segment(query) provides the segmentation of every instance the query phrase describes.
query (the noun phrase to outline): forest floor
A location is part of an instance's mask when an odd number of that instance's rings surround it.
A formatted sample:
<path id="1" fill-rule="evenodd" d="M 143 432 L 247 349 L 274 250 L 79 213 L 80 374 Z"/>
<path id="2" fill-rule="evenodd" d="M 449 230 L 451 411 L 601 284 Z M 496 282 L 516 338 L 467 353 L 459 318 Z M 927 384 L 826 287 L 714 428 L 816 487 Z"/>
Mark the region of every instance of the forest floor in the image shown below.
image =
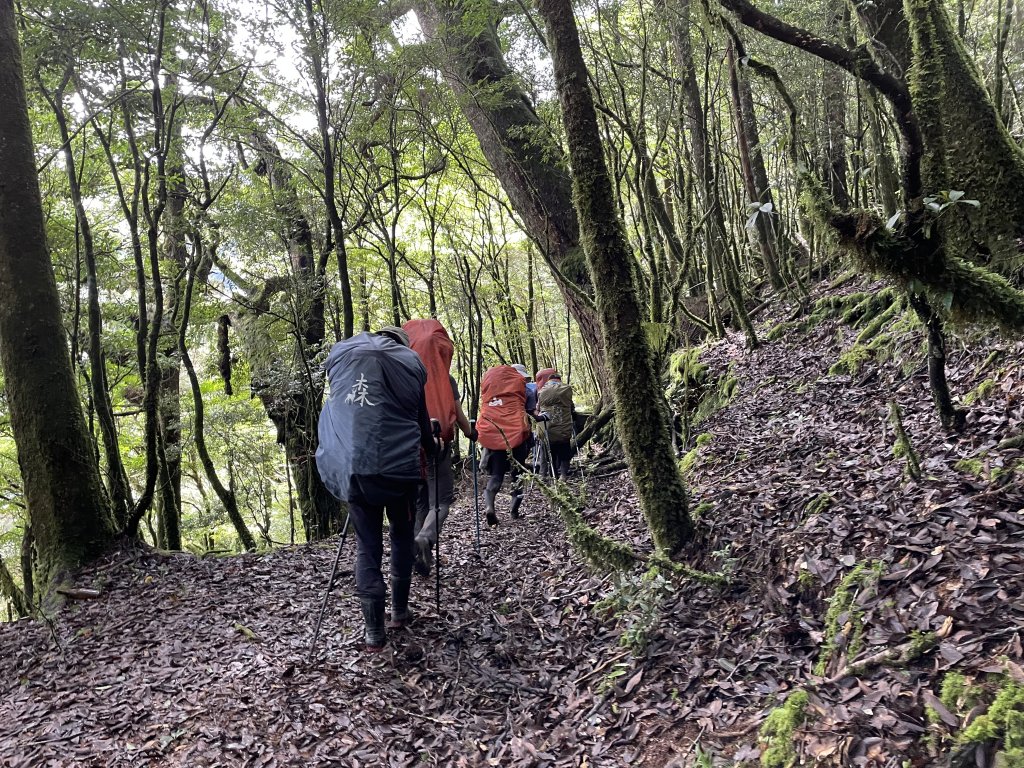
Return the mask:
<path id="1" fill-rule="evenodd" d="M 101 589 L 100 598 L 73 602 L 50 622 L 26 620 L 0 626 L 0 766 L 202 766 L 225 765 L 661 766 L 757 764 L 761 756 L 808 765 L 925 766 L 953 759 L 988 766 L 1005 727 L 993 719 L 985 745 L 962 745 L 957 737 L 996 692 L 1023 681 L 1021 635 L 1024 630 L 1024 452 L 996 447 L 1024 425 L 1024 343 L 975 336 L 948 349 L 951 388 L 971 402 L 965 430 L 953 435 L 941 429 L 931 407 L 919 331 L 894 325 L 891 354 L 860 354 L 854 374 L 828 373 L 860 331 L 827 319 L 806 334 L 796 332 L 747 354 L 738 335 L 708 347 L 701 356 L 713 374 L 738 378 L 734 399 L 693 430 L 705 436 L 687 474 L 700 522 L 688 564 L 729 578 L 725 588 L 637 573 L 620 578 L 592 574 L 569 549 L 561 520 L 534 488 L 520 518 L 483 531 L 477 555 L 471 494 L 464 495 L 444 532 L 441 611 L 435 609 L 433 578 L 414 582 L 416 621 L 377 656 L 361 652 L 359 607 L 351 592 L 352 542 L 343 553 L 344 575 L 331 597 L 316 660 L 305 659 L 337 543 L 224 558 L 122 551 L 80 574 L 77 586 Z M 651 546 L 627 475 L 590 478 L 585 514 L 599 530 L 644 552 Z M 896 399 L 921 466 L 921 479 L 909 478 L 906 459 L 895 454 L 889 400 Z"/>

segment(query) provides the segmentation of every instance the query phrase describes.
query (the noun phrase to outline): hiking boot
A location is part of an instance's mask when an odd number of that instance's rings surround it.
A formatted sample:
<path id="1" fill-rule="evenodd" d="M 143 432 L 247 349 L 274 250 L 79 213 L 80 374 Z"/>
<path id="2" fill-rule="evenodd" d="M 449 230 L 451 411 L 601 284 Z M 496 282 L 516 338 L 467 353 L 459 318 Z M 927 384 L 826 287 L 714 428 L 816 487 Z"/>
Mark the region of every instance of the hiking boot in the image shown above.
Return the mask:
<path id="1" fill-rule="evenodd" d="M 418 509 L 416 514 L 414 526 L 414 533 L 417 534 L 421 531 L 426 521 L 428 514 L 428 510 L 422 509 Z"/>
<path id="2" fill-rule="evenodd" d="M 401 629 L 411 621 L 411 614 L 408 607 L 408 603 L 411 584 L 411 579 L 403 579 L 391 578 L 391 602 L 392 606 L 390 619 L 385 626 L 390 630 Z"/>
<path id="3" fill-rule="evenodd" d="M 450 512 L 450 507 L 446 504 L 442 504 L 438 507 L 435 528 L 435 537 L 439 537 L 441 530 Z"/>
<path id="4" fill-rule="evenodd" d="M 496 514 L 494 505 L 495 503 L 496 492 L 486 488 L 484 492 L 485 500 L 486 520 L 489 525 L 493 526 L 498 524 L 498 519 Z"/>
<path id="5" fill-rule="evenodd" d="M 369 652 L 378 652 L 383 650 L 386 638 L 385 631 L 385 621 L 384 617 L 385 609 L 384 601 L 371 598 L 360 598 L 360 602 L 364 620 L 364 630 L 365 650 Z"/>
<path id="6" fill-rule="evenodd" d="M 509 511 L 512 518 L 517 519 L 520 517 L 518 510 L 522 503 L 524 498 L 524 493 L 521 491 L 513 494 L 510 509 Z"/>
<path id="7" fill-rule="evenodd" d="M 417 574 L 423 576 L 429 576 L 433 563 L 433 551 L 434 543 L 426 536 L 422 532 L 415 537 L 416 557 L 414 564 L 414 568 Z"/>
<path id="8" fill-rule="evenodd" d="M 417 552 L 413 565 L 413 570 L 418 576 L 425 577 L 429 576 L 431 571 L 431 564 L 423 560 Z"/>

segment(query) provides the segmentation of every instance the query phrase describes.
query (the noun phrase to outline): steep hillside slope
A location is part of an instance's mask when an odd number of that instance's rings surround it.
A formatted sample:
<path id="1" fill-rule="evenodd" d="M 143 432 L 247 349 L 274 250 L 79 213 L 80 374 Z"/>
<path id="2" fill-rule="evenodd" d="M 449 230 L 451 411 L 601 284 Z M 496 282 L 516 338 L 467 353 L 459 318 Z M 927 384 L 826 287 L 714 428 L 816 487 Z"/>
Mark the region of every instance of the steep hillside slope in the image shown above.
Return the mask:
<path id="1" fill-rule="evenodd" d="M 472 498 L 466 493 L 445 534 L 440 613 L 434 606 L 433 579 L 416 581 L 413 598 L 419 619 L 377 657 L 359 652 L 358 606 L 351 594 L 352 541 L 343 553 L 344 577 L 332 596 L 316 661 L 308 665 L 306 651 L 333 557 L 333 545 L 221 559 L 122 551 L 80 576 L 79 585 L 101 589 L 99 599 L 76 602 L 53 620 L 0 625 L 0 765 L 238 765 L 653 766 L 702 764 L 935 765 L 954 755 L 966 765 L 987 765 L 1020 736 L 1024 573 L 1023 452 L 998 445 L 1022 432 L 1024 344 L 984 338 L 949 344 L 950 385 L 971 404 L 963 433 L 945 434 L 932 413 L 918 331 L 894 309 L 852 355 L 849 350 L 872 322 L 847 311 L 863 302 L 850 286 L 833 291 L 815 321 L 747 354 L 738 335 L 699 351 L 703 388 L 729 401 L 716 410 L 705 404 L 683 459 L 700 523 L 689 564 L 727 579 L 726 587 L 671 580 L 655 569 L 616 577 L 590 574 L 569 549 L 560 520 L 534 487 L 521 518 L 484 531 L 477 556 Z M 585 513 L 594 526 L 643 552 L 651 549 L 627 477 L 621 473 L 587 480 Z M 921 475 L 911 478 L 890 418 L 894 400 Z M 860 287 L 867 297 L 880 294 L 879 286 Z"/>

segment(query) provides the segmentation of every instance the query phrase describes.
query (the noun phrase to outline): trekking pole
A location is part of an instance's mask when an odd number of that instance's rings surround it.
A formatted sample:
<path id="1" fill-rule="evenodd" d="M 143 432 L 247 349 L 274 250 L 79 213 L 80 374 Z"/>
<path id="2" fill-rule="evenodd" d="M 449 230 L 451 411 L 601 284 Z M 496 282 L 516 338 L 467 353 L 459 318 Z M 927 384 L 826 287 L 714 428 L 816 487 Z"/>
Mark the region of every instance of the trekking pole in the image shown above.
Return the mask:
<path id="1" fill-rule="evenodd" d="M 546 429 L 545 428 L 544 436 L 544 440 L 546 448 L 549 469 L 553 480 L 557 480 L 554 462 L 554 458 L 552 453 L 550 440 Z"/>
<path id="2" fill-rule="evenodd" d="M 581 477 L 583 476 L 582 465 L 581 450 L 578 439 L 578 435 L 575 428 L 575 423 L 572 424 L 572 443 L 575 447 L 575 454 L 577 462 L 577 469 Z"/>
<path id="3" fill-rule="evenodd" d="M 436 608 L 440 616 L 441 571 L 440 552 L 440 522 L 439 513 L 440 509 L 439 486 L 439 473 L 441 448 L 435 444 L 434 471 L 434 490 L 435 538 L 435 590 Z M 431 418 L 431 426 L 434 439 L 438 441 L 441 435 L 441 426 L 439 421 Z"/>
<path id="4" fill-rule="evenodd" d="M 312 663 L 316 644 L 321 627 L 329 596 L 336 582 L 336 578 L 341 555 L 346 541 L 349 528 L 349 520 L 347 515 L 346 520 L 341 540 L 336 555 L 328 585 L 321 604 L 318 617 L 316 622 L 314 634 L 311 643 L 307 663 Z"/>
<path id="5" fill-rule="evenodd" d="M 481 537 L 480 515 L 478 492 L 478 469 L 476 447 L 476 442 L 471 440 L 470 446 L 472 457 L 474 498 L 476 533 L 476 550 L 478 557 L 480 553 Z M 470 427 L 471 435 L 476 428 L 476 420 L 470 420 Z"/>

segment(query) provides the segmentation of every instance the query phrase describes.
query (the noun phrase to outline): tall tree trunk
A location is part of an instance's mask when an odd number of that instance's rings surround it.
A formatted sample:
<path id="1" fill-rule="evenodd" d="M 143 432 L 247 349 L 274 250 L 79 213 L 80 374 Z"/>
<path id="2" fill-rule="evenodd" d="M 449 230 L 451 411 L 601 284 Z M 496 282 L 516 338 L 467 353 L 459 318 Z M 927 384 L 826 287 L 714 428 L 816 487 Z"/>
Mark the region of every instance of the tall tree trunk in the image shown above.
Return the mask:
<path id="1" fill-rule="evenodd" d="M 712 156 L 704 105 L 697 78 L 690 32 L 690 0 L 678 0 L 678 17 L 671 22 L 670 30 L 684 93 L 685 110 L 682 118 L 689 131 L 692 155 L 706 214 L 705 239 L 706 245 L 706 286 L 713 325 L 717 331 L 722 332 L 721 321 L 714 316 L 717 311 L 715 304 L 716 279 L 721 279 L 738 325 L 744 329 L 750 347 L 757 347 L 758 339 L 745 308 L 742 287 L 737 272 L 729 262 L 730 258 L 722 197 L 717 178 L 718 168 Z"/>
<path id="2" fill-rule="evenodd" d="M 527 260 L 527 301 L 528 305 L 525 315 L 525 320 L 529 345 L 529 356 L 532 374 L 540 369 L 538 359 L 535 325 L 535 310 L 534 265 L 534 251 L 532 247 L 528 247 Z"/>
<path id="3" fill-rule="evenodd" d="M 1011 112 L 1009 99 L 1004 100 L 1005 84 L 1004 70 L 1005 66 L 1005 53 L 1012 26 L 1014 11 L 1014 0 L 997 0 L 997 14 L 996 47 L 993 65 L 993 83 L 992 98 L 995 109 L 1006 124 Z"/>
<path id="4" fill-rule="evenodd" d="M 867 87 L 863 89 L 868 113 L 867 119 L 871 141 L 870 145 L 875 162 L 874 178 L 877 196 L 882 205 L 887 220 L 899 210 L 897 174 L 890 147 L 885 140 L 882 127 L 880 99 L 874 89 Z"/>
<path id="5" fill-rule="evenodd" d="M 294 360 L 295 369 L 294 380 L 284 387 L 262 387 L 258 394 L 277 429 L 278 441 L 285 446 L 287 459 L 291 466 L 307 540 L 313 541 L 327 538 L 341 530 L 341 506 L 325 487 L 318 471 L 315 458 L 318 441 L 318 422 L 323 390 L 314 380 L 310 366 L 311 352 L 318 349 L 325 339 L 323 274 L 315 256 L 311 229 L 291 181 L 291 174 L 278 149 L 265 133 L 257 129 L 253 135 L 271 191 L 275 207 L 283 222 L 292 275 L 291 296 L 295 339 Z"/>
<path id="6" fill-rule="evenodd" d="M 579 218 L 581 239 L 593 279 L 601 325 L 608 343 L 607 352 L 615 396 L 618 431 L 655 545 L 670 553 L 677 552 L 692 533 L 685 489 L 675 463 L 667 421 L 668 410 L 643 329 L 643 316 L 632 279 L 632 258 L 612 193 L 613 187 L 605 161 L 596 114 L 571 3 L 567 0 L 539 0 L 538 7 L 545 21 L 573 171 L 573 197 Z"/>
<path id="7" fill-rule="evenodd" d="M 59 296 L 45 238 L 43 213 L 22 73 L 13 2 L 0 0 L 0 103 L 0 265 L 0 359 L 34 543 L 34 584 L 45 591 L 65 568 L 73 568 L 102 553 L 112 543 L 115 533 L 111 507 L 101 482 L 99 469 L 81 408 L 61 317 Z"/>
<path id="8" fill-rule="evenodd" d="M 846 137 L 846 105 L 847 101 L 845 75 L 841 69 L 824 63 L 822 75 L 822 94 L 824 125 L 822 168 L 828 191 L 838 207 L 845 210 L 851 207 L 847 172 L 848 168 Z M 829 0 L 827 7 L 827 28 L 835 31 L 841 40 L 848 36 L 849 18 L 845 0 Z"/>
<path id="9" fill-rule="evenodd" d="M 72 140 L 64 104 L 64 87 L 70 75 L 66 75 L 64 83 L 52 94 L 42 89 L 53 110 L 61 138 L 70 195 L 75 209 L 76 222 L 80 231 L 86 271 L 86 298 L 88 329 L 89 380 L 91 400 L 99 425 L 100 439 L 106 464 L 107 489 L 117 521 L 127 519 L 131 493 L 126 470 L 122 461 L 117 427 L 109 392 L 105 356 L 102 345 L 102 313 L 100 305 L 98 271 L 94 241 L 91 224 L 86 211 L 73 151 Z"/>
<path id="10" fill-rule="evenodd" d="M 196 267 L 194 264 L 189 270 L 180 308 L 179 327 L 176 340 L 181 361 L 187 373 L 193 398 L 194 408 L 194 437 L 195 447 L 207 479 L 224 508 L 244 549 L 250 551 L 256 549 L 256 543 L 240 512 L 232 483 L 226 488 L 219 478 L 208 450 L 205 439 L 205 412 L 201 386 L 187 348 L 187 330 L 191 310 L 192 294 L 196 273 Z"/>
<path id="11" fill-rule="evenodd" d="M 348 266 L 344 223 L 337 204 L 335 169 L 335 144 L 332 138 L 327 90 L 328 80 L 324 64 L 324 53 L 329 46 L 327 21 L 322 15 L 318 16 L 314 11 L 312 0 L 305 0 L 307 44 L 315 88 L 315 102 L 320 142 L 321 162 L 323 174 L 323 197 L 334 246 L 342 297 L 343 335 L 347 339 L 354 334 L 354 308 Z"/>
<path id="12" fill-rule="evenodd" d="M 182 546 L 180 530 L 181 506 L 181 424 L 180 381 L 181 367 L 175 324 L 180 321 L 180 289 L 182 273 L 186 265 L 185 208 L 187 192 L 180 119 L 168 127 L 171 133 L 168 151 L 168 200 L 163 219 L 164 253 L 169 270 L 164 291 L 166 310 L 162 353 L 159 415 L 161 460 L 157 502 L 160 540 L 159 545 L 171 550 L 180 550 Z M 172 71 L 167 77 L 166 92 L 171 99 L 177 98 L 178 75 Z"/>
<path id="13" fill-rule="evenodd" d="M 509 69 L 497 34 L 498 7 L 496 2 L 470 3 L 465 0 L 416 0 L 414 6 L 423 31 L 444 55 L 442 70 L 479 142 L 482 151 L 526 229 L 548 263 L 565 300 L 595 356 L 599 388 L 609 383 L 599 322 L 591 302 L 586 298 L 593 290 L 584 255 L 579 246 L 579 228 L 572 202 L 571 184 L 563 162 L 561 150 L 535 111 L 519 80 Z"/>
<path id="14" fill-rule="evenodd" d="M 759 203 L 767 210 L 758 210 L 754 216 L 753 228 L 765 271 L 773 288 L 780 289 L 785 283 L 780 270 L 780 259 L 786 257 L 785 250 L 780 253 L 779 244 L 783 237 L 773 223 L 777 214 L 761 150 L 759 134 L 753 99 L 749 81 L 739 67 L 733 47 L 730 43 L 728 50 L 731 89 L 733 98 L 742 175 L 748 204 Z"/>

